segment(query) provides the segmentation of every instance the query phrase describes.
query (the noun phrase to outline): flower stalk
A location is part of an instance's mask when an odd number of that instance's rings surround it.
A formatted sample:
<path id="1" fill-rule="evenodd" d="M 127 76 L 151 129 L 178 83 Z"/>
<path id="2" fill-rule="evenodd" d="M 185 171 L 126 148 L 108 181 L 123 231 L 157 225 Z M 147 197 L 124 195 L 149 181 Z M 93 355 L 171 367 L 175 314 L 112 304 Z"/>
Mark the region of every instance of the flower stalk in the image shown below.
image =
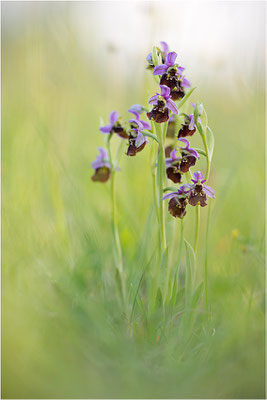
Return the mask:
<path id="1" fill-rule="evenodd" d="M 206 160 L 207 166 L 206 170 L 205 179 L 208 180 L 210 172 L 210 166 L 211 162 L 210 161 L 209 152 L 207 144 L 206 135 L 201 135 L 205 151 L 206 155 L 207 153 Z"/>
<path id="2" fill-rule="evenodd" d="M 160 254 L 162 255 L 166 248 L 166 239 L 165 224 L 164 205 L 162 201 L 165 177 L 165 156 L 163 134 L 164 136 L 164 129 L 161 128 L 161 124 L 154 123 L 156 134 L 159 142 L 158 149 L 157 172 L 158 182 L 159 216 L 159 221 L 160 243 Z"/>
<path id="3" fill-rule="evenodd" d="M 196 253 L 198 242 L 199 235 L 200 221 L 200 206 L 199 203 L 196 207 L 196 223 L 195 230 L 194 247 L 194 252 Z"/>

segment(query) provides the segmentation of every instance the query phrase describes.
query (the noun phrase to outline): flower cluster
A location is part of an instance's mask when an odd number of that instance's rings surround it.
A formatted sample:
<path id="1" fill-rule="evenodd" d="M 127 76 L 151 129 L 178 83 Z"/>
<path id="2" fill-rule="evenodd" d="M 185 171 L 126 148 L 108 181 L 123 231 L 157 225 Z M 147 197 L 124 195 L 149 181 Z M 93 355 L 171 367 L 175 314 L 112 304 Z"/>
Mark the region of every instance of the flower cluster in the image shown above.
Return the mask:
<path id="1" fill-rule="evenodd" d="M 127 283 L 124 268 L 123 252 L 121 247 L 117 214 L 115 182 L 115 173 L 119 170 L 118 163 L 124 146 L 126 155 L 132 157 L 144 150 L 148 143 L 148 139 L 152 139 L 151 154 L 151 170 L 153 182 L 153 194 L 157 219 L 157 258 L 151 293 L 156 295 L 154 305 L 158 299 L 158 294 L 162 294 L 162 311 L 165 316 L 165 307 L 175 303 L 173 295 L 176 296 L 177 288 L 178 270 L 173 274 L 162 274 L 165 269 L 171 268 L 166 257 L 167 245 L 164 200 L 168 200 L 168 211 L 172 217 L 183 219 L 187 213 L 188 206 L 195 206 L 196 218 L 193 253 L 195 256 L 198 242 L 200 207 L 206 207 L 208 198 L 215 198 L 214 190 L 206 184 L 209 176 L 214 144 L 214 136 L 208 125 L 207 113 L 201 103 L 192 104 L 193 110 L 190 114 L 185 113 L 183 107 L 188 100 L 195 88 L 189 89 L 190 84 L 184 75 L 184 68 L 177 63 L 177 54 L 169 49 L 167 42 L 161 42 L 159 47 L 154 46 L 152 51 L 147 57 L 147 69 L 152 72 L 158 88 L 155 93 L 148 101 L 150 108 L 148 109 L 138 104 L 134 104 L 127 110 L 132 116 L 125 119 L 116 111 L 110 112 L 109 123 L 100 127 L 106 145 L 106 149 L 99 147 L 99 154 L 91 166 L 94 170 L 92 181 L 105 182 L 110 181 L 111 221 L 114 249 L 114 266 L 116 270 L 116 279 L 124 313 L 127 319 L 129 309 L 128 304 Z M 200 156 L 204 156 L 206 163 L 205 177 L 200 171 L 195 172 L 191 170 L 196 167 Z M 198 131 L 204 148 L 197 149 L 192 147 L 192 143 L 188 142 Z M 181 257 L 183 241 L 183 222 L 181 228 L 178 265 L 181 264 Z M 114 162 L 112 152 L 114 136 L 119 143 Z M 194 293 L 193 287 L 186 285 L 185 297 L 190 302 L 190 292 Z M 174 188 L 166 185 L 167 178 L 175 184 Z M 205 286 L 207 287 L 207 278 L 205 273 Z"/>
<path id="2" fill-rule="evenodd" d="M 147 137 L 143 135 L 142 130 L 151 130 L 151 126 L 149 122 L 141 119 L 141 114 L 147 110 L 144 107 L 138 104 L 133 104 L 127 112 L 134 114 L 134 118 L 130 119 L 125 123 L 116 111 L 111 111 L 109 118 L 109 124 L 100 127 L 100 132 L 109 136 L 109 140 L 114 133 L 122 139 L 128 139 L 128 148 L 126 152 L 127 156 L 134 156 L 144 148 L 148 142 Z M 90 166 L 95 169 L 95 173 L 92 178 L 93 181 L 105 182 L 110 178 L 111 168 L 109 157 L 107 153 L 103 148 L 99 148 L 100 154 Z"/>
<path id="3" fill-rule="evenodd" d="M 166 162 L 166 173 L 168 178 L 175 183 L 182 183 L 182 176 L 189 171 L 191 167 L 195 166 L 196 162 L 200 158 L 198 152 L 194 149 L 190 147 L 190 142 L 184 137 L 189 136 L 193 136 L 197 129 L 193 114 L 183 114 L 184 118 L 182 125 L 178 133 L 177 137 L 179 141 L 184 143 L 185 145 L 177 150 L 170 145 L 165 148 Z M 207 196 L 214 199 L 215 195 L 213 189 L 205 184 L 206 181 L 201 172 L 195 172 L 192 180 L 192 184 L 184 184 L 175 192 L 168 194 L 163 197 L 163 200 L 169 199 L 168 211 L 172 216 L 182 218 L 186 215 L 186 208 L 187 204 L 194 206 L 199 204 L 202 208 L 207 205 Z"/>
<path id="4" fill-rule="evenodd" d="M 185 102 L 190 94 L 186 95 L 186 90 L 191 86 L 184 74 L 185 68 L 177 63 L 177 53 L 169 50 L 167 42 L 160 42 L 161 48 L 155 47 L 153 52 L 149 53 L 146 59 L 148 63 L 147 69 L 152 71 L 159 85 L 159 90 L 147 101 L 152 107 L 150 111 L 138 104 L 132 105 L 128 110 L 134 117 L 125 121 L 120 117 L 117 111 L 111 111 L 108 125 L 100 127 L 100 132 L 109 136 L 107 141 L 108 145 L 113 133 L 127 141 L 126 156 L 134 156 L 145 148 L 149 136 L 159 142 L 154 134 L 156 129 L 166 133 L 166 137 L 173 139 L 173 144 L 165 147 L 165 155 L 166 159 L 162 161 L 161 165 L 157 164 L 157 168 L 166 168 L 166 177 L 176 184 L 182 184 L 176 191 L 165 195 L 163 199 L 169 199 L 169 211 L 172 216 L 181 218 L 185 217 L 187 204 L 194 206 L 198 205 L 202 207 L 206 206 L 207 197 L 215 198 L 213 189 L 206 185 L 201 172 L 195 172 L 190 184 L 183 184 L 183 174 L 191 173 L 190 169 L 195 166 L 200 157 L 198 151 L 191 147 L 187 138 L 192 137 L 201 123 L 200 115 L 195 108 L 195 104 L 191 103 L 194 111 L 190 114 L 181 113 L 175 102 L 186 96 L 183 102 Z M 100 154 L 91 166 L 95 171 L 92 181 L 107 182 L 114 168 L 107 153 L 103 148 L 99 148 Z M 183 119 L 180 129 L 176 129 L 176 116 Z M 144 113 L 154 126 L 153 130 L 149 122 L 140 117 Z M 177 147 L 176 143 L 177 139 L 184 144 Z M 162 130 L 159 124 L 164 124 Z"/>

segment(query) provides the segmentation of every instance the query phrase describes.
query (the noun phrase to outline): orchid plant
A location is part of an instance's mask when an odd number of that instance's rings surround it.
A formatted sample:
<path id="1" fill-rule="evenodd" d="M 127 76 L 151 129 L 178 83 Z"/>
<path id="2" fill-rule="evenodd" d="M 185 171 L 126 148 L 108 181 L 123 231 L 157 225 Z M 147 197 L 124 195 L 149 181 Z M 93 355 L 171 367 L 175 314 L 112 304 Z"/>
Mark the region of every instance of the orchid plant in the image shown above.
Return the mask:
<path id="1" fill-rule="evenodd" d="M 166 240 L 164 200 L 168 200 L 168 211 L 172 217 L 181 219 L 181 244 L 183 240 L 183 221 L 189 206 L 196 207 L 196 221 L 194 247 L 186 242 L 195 258 L 197 249 L 199 227 L 200 207 L 206 207 L 208 198 L 215 199 L 214 190 L 206 184 L 209 178 L 214 145 L 214 136 L 208 125 L 207 115 L 202 103 L 191 104 L 193 110 L 191 114 L 186 114 L 182 109 L 194 90 L 184 74 L 185 68 L 176 62 L 178 55 L 169 49 L 167 42 L 161 42 L 161 48 L 155 47 L 146 59 L 148 63 L 147 69 L 151 70 L 160 89 L 147 101 L 152 107 L 149 112 L 144 106 L 137 104 L 132 105 L 127 111 L 135 117 L 124 121 L 116 111 L 111 111 L 108 124 L 100 127 L 100 132 L 106 136 L 106 149 L 99 148 L 100 154 L 91 165 L 95 171 L 92 180 L 104 183 L 111 179 L 112 222 L 115 254 L 115 262 L 120 291 L 125 308 L 127 299 L 125 276 L 122 253 L 116 217 L 116 202 L 114 186 L 114 180 L 118 165 L 120 150 L 126 141 L 127 145 L 126 156 L 135 156 L 145 148 L 151 139 L 157 148 L 156 159 L 152 161 L 152 170 L 156 167 L 156 184 L 154 200 L 158 218 L 157 222 L 159 242 L 158 247 L 158 267 L 155 272 L 154 289 L 155 296 L 162 287 L 159 278 L 160 271 L 164 266 L 167 244 Z M 174 275 L 167 273 L 163 303 L 171 299 L 177 289 L 177 281 Z M 111 158 L 110 141 L 114 134 L 122 138 L 115 161 Z M 188 138 L 194 136 L 197 131 L 200 135 L 205 149 L 198 149 L 191 147 Z M 205 173 L 197 171 L 192 174 L 191 169 L 195 168 L 201 156 L 205 157 L 207 166 Z M 179 187 L 170 187 L 166 185 L 167 178 Z M 207 297 L 207 277 L 205 272 L 205 288 Z M 171 144 L 167 145 L 167 138 L 171 140 Z M 177 142 L 182 142 L 184 146 L 179 146 Z"/>

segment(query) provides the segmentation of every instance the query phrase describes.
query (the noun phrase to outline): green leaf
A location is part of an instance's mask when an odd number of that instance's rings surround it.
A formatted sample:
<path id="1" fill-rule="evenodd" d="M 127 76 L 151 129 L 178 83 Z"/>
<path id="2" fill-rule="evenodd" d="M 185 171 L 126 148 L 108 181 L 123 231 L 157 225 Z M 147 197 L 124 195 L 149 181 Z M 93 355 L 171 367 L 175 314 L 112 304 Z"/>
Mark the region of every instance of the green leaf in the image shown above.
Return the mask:
<path id="1" fill-rule="evenodd" d="M 134 299 L 132 309 L 130 319 L 130 323 L 132 320 L 132 319 L 134 311 L 135 305 L 137 300 L 138 294 L 141 284 L 142 281 L 144 277 L 146 271 L 144 268 L 144 270 L 139 281 Z"/>
<path id="2" fill-rule="evenodd" d="M 198 130 L 201 136 L 205 135 L 204 134 L 204 130 L 201 122 L 198 121 L 200 115 L 202 110 L 200 106 L 204 107 L 201 105 L 203 104 L 198 104 L 198 102 L 195 106 L 194 111 L 194 120 Z"/>
<path id="3" fill-rule="evenodd" d="M 182 107 L 189 98 L 193 92 L 196 88 L 195 86 L 194 88 L 190 89 L 182 99 L 178 102 L 177 107 L 179 110 Z"/>
<path id="4" fill-rule="evenodd" d="M 208 123 L 208 119 L 206 111 L 203 106 L 202 104 L 201 104 L 203 108 L 203 110 L 201 114 L 201 117 L 202 125 L 205 135 L 206 133 Z"/>
<path id="5" fill-rule="evenodd" d="M 208 155 L 210 161 L 211 161 L 213 154 L 215 141 L 213 132 L 211 130 L 209 127 L 207 127 L 206 136 L 207 143 L 208 149 L 209 154 Z"/>
<path id="6" fill-rule="evenodd" d="M 206 157 L 207 157 L 207 155 L 205 151 L 201 149 L 197 148 L 194 147 L 195 150 L 200 154 Z"/>
<path id="7" fill-rule="evenodd" d="M 141 131 L 141 133 L 145 136 L 149 137 L 156 141 L 158 143 L 159 143 L 158 138 L 154 135 L 148 131 Z"/>
<path id="8" fill-rule="evenodd" d="M 154 66 L 156 66 L 162 64 L 162 61 L 160 55 L 159 57 L 158 48 L 155 46 L 153 46 L 152 51 L 152 59 Z"/>
<path id="9" fill-rule="evenodd" d="M 165 266 L 165 269 L 168 265 L 168 246 L 167 244 L 166 248 L 162 254 L 161 263 L 161 265 Z"/>
<path id="10" fill-rule="evenodd" d="M 192 308 L 196 308 L 198 304 L 203 291 L 204 286 L 204 282 L 202 281 L 195 291 L 192 299 Z"/>
<path id="11" fill-rule="evenodd" d="M 178 290 L 176 296 L 175 305 L 180 305 L 178 306 L 183 307 L 185 295 L 185 288 L 183 287 L 179 289 Z"/>
<path id="12" fill-rule="evenodd" d="M 143 301 L 139 294 L 137 296 L 137 303 L 142 311 L 143 313 L 144 318 L 147 319 L 146 313 L 146 309 Z"/>
<path id="13" fill-rule="evenodd" d="M 202 116 L 203 112 L 204 112 L 204 108 L 203 103 L 198 103 L 197 105 L 198 111 L 198 115 L 201 116 Z"/>
<path id="14" fill-rule="evenodd" d="M 162 293 L 160 288 L 158 288 L 156 298 L 156 308 L 158 309 L 162 308 L 163 304 L 163 298 Z"/>
<path id="15" fill-rule="evenodd" d="M 172 294 L 170 302 L 172 306 L 174 306 L 176 302 L 177 293 L 178 285 L 178 280 L 176 274 L 175 274 L 173 278 L 174 278 L 174 281 L 172 289 Z"/>
<path id="16" fill-rule="evenodd" d="M 121 276 L 119 271 L 118 268 L 116 268 L 115 273 L 115 279 L 117 283 L 119 290 L 119 292 L 122 299 L 123 296 L 122 285 Z"/>
<path id="17" fill-rule="evenodd" d="M 172 191 L 177 191 L 177 188 L 173 187 L 167 187 L 163 189 L 163 192 Z"/>
<path id="18" fill-rule="evenodd" d="M 194 120 L 197 125 L 198 122 L 198 117 L 199 117 L 197 104 L 196 103 L 194 110 Z"/>

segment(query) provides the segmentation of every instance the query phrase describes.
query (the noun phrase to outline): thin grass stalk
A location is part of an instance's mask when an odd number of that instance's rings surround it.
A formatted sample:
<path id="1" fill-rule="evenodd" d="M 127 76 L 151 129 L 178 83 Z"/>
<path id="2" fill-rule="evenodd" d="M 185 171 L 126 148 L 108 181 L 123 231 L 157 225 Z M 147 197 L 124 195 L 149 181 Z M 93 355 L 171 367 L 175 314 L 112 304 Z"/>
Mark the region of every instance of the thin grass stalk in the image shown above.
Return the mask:
<path id="1" fill-rule="evenodd" d="M 206 231 L 206 236 L 205 241 L 206 243 L 205 248 L 205 252 L 204 277 L 204 284 L 205 300 L 205 304 L 207 312 L 209 311 L 208 291 L 208 243 L 209 231 L 210 217 L 211 207 L 209 203 L 208 210 L 207 222 Z"/>
<path id="2" fill-rule="evenodd" d="M 184 228 L 183 219 L 181 219 L 180 224 L 180 239 L 179 244 L 178 255 L 177 260 L 178 258 L 177 276 L 177 289 L 178 291 L 179 275 L 179 274 L 181 262 L 182 251 L 184 239 Z"/>
<path id="3" fill-rule="evenodd" d="M 182 251 L 183 247 L 184 237 L 184 230 L 183 219 L 180 220 L 179 239 L 179 245 L 177 257 L 177 265 L 174 277 L 172 284 L 171 302 L 172 306 L 174 306 L 176 301 L 177 294 L 179 289 L 179 276 L 181 264 Z"/>
<path id="4" fill-rule="evenodd" d="M 123 262 L 121 246 L 118 229 L 117 217 L 116 206 L 115 181 L 115 177 L 116 169 L 113 164 L 111 150 L 110 145 L 110 141 L 111 135 L 107 141 L 107 145 L 111 170 L 111 181 L 110 185 L 111 193 L 111 221 L 113 237 L 115 248 L 115 259 L 116 269 L 118 273 L 119 283 L 121 293 L 124 307 L 125 307 L 126 303 L 126 293 L 124 276 L 123 271 Z"/>

